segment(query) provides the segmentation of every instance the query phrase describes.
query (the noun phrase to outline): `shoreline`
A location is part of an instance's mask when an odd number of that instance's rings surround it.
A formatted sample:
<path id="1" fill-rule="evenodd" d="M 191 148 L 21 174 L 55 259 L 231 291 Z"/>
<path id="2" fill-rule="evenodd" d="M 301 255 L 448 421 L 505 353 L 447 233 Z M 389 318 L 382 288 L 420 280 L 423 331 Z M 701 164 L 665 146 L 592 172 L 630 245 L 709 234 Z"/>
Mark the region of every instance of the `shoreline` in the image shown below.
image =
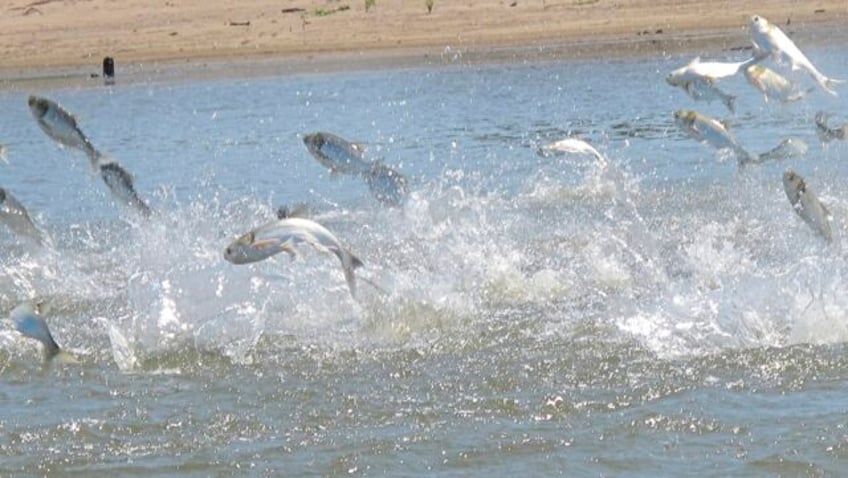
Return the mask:
<path id="1" fill-rule="evenodd" d="M 530 38 L 526 35 L 506 35 L 502 38 L 460 42 L 454 47 L 439 36 L 420 44 L 384 41 L 357 47 L 342 41 L 328 42 L 330 47 L 317 43 L 242 54 L 226 50 L 195 50 L 178 56 L 168 52 L 141 49 L 138 58 L 115 55 L 116 84 L 175 82 L 220 78 L 261 77 L 404 68 L 431 67 L 458 65 L 513 64 L 522 62 L 616 60 L 632 58 L 661 57 L 690 53 L 721 58 L 742 58 L 751 48 L 746 23 L 727 26 L 727 15 L 705 23 L 713 27 L 698 28 L 681 20 L 676 23 L 666 19 L 663 28 L 622 32 L 622 26 L 612 22 L 589 36 L 578 31 L 561 32 L 554 29 L 541 29 L 536 37 Z M 0 90 L 66 87 L 71 88 L 102 86 L 101 67 L 102 57 L 71 58 L 68 65 L 38 65 L 34 59 L 25 64 L 0 66 Z M 795 21 L 789 26 L 779 25 L 797 41 L 802 49 L 825 45 L 848 45 L 848 3 L 839 11 L 826 17 L 819 14 L 820 9 L 812 10 L 806 21 Z M 650 16 L 638 24 L 658 23 Z M 643 0 L 628 0 L 620 3 L 638 4 Z M 765 3 L 786 3 L 787 0 L 769 0 Z M 105 0 L 89 0 L 95 4 Z"/>

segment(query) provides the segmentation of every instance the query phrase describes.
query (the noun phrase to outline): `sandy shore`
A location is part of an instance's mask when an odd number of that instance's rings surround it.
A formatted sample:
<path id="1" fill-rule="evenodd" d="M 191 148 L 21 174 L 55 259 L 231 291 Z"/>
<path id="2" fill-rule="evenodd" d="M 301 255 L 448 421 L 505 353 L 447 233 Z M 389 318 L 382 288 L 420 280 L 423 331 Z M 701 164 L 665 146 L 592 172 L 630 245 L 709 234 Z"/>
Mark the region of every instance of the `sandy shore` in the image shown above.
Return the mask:
<path id="1" fill-rule="evenodd" d="M 845 42 L 848 35 L 848 3 L 844 0 L 761 0 L 754 11 L 742 8 L 739 1 L 703 0 L 433 0 L 433 10 L 428 13 L 425 0 L 373 0 L 373 6 L 366 9 L 367 0 L 82 0 L 11 0 L 0 15 L 0 80 L 8 84 L 22 79 L 87 77 L 100 72 L 103 56 L 114 56 L 120 76 L 272 73 L 397 66 L 457 61 L 508 61 L 568 57 L 591 58 L 684 51 L 741 49 L 749 45 L 747 29 L 749 15 L 760 14 L 811 43 Z"/>

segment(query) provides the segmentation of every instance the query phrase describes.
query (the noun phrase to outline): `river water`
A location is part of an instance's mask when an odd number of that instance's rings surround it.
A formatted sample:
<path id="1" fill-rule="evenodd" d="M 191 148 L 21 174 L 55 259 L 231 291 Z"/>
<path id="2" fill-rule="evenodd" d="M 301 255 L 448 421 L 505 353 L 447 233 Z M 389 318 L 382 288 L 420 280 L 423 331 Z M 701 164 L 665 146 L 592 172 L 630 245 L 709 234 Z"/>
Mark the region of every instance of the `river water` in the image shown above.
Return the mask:
<path id="1" fill-rule="evenodd" d="M 17 88 L 0 93 L 0 130 L 11 163 L 0 168 L 2 184 L 23 203 L 50 240 L 41 248 L 0 229 L 0 307 L 7 312 L 24 299 L 39 298 L 57 341 L 80 359 L 81 364 L 42 363 L 38 343 L 20 336 L 6 319 L 0 337 L 0 476 L 243 476 L 350 475 L 530 476 L 837 475 L 848 466 L 848 264 L 848 144 L 819 142 L 812 119 L 817 111 L 830 112 L 836 125 L 848 121 L 848 86 L 836 98 L 818 90 L 794 104 L 766 103 L 740 74 L 719 84 L 737 98 L 737 113 L 730 116 L 721 103 L 696 102 L 664 82 L 665 74 L 689 61 L 689 55 L 612 61 L 572 61 L 471 65 L 456 61 L 424 68 L 184 82 L 164 81 L 31 91 Z M 306 248 L 293 261 L 283 254 L 257 264 L 236 266 L 221 259 L 230 240 L 272 219 L 278 206 L 300 203 L 364 262 L 356 300 L 348 292 L 336 257 Z M 115 203 L 81 151 L 60 148 L 39 129 L 26 106 L 29 93 L 49 97 L 77 115 L 82 131 L 134 174 L 136 188 L 156 212 L 150 221 Z M 385 208 L 371 196 L 362 178 L 332 176 L 310 157 L 300 138 L 313 131 L 328 131 L 367 145 L 366 157 L 395 167 L 410 179 L 410 194 L 401 208 Z M 751 151 L 766 152 L 788 136 L 808 142 L 807 155 L 740 169 L 733 158 L 685 136 L 672 122 L 672 112 L 683 107 L 728 120 L 738 140 Z M 828 245 L 794 213 L 783 190 L 781 175 L 789 167 L 802 175 L 831 211 L 834 240 Z M 539 146 L 570 136 L 586 139 L 610 159 L 607 168 L 581 155 L 540 156 Z M 811 47 L 806 53 L 824 73 L 848 79 L 848 49 Z M 744 60 L 746 52 L 711 52 L 712 60 Z M 809 76 L 778 70 L 808 87 Z"/>

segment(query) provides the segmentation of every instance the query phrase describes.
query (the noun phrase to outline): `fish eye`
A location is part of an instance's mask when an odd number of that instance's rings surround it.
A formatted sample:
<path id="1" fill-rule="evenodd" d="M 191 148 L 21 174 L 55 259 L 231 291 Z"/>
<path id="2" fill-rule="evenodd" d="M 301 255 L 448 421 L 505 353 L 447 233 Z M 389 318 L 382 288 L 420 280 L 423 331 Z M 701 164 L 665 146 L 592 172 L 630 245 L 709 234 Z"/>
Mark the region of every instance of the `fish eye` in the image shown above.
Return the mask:
<path id="1" fill-rule="evenodd" d="M 231 247 L 227 247 L 225 250 L 225 255 L 230 256 L 232 255 L 232 249 Z"/>

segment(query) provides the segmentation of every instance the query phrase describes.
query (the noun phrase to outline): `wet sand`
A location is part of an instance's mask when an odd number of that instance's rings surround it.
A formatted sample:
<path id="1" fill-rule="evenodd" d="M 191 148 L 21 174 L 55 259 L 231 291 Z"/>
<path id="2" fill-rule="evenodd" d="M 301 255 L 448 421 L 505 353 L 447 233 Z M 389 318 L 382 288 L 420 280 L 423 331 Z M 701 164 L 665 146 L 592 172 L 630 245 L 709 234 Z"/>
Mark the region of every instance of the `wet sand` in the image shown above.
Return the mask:
<path id="1" fill-rule="evenodd" d="M 750 14 L 761 14 L 806 43 L 847 42 L 848 4 L 845 0 L 765 0 L 757 3 L 756 11 L 743 9 L 737 1 L 591 0 L 433 0 L 433 11 L 427 12 L 426 0 L 376 0 L 366 11 L 366 0 L 245 0 L 237 3 L 229 0 L 12 0 L 0 16 L 0 79 L 7 87 L 23 80 L 48 82 L 93 79 L 100 73 L 103 56 L 115 57 L 118 78 L 172 78 L 285 73 L 423 65 L 436 63 L 514 61 L 566 58 L 600 58 L 696 51 L 744 50 L 750 46 L 747 27 Z"/>

